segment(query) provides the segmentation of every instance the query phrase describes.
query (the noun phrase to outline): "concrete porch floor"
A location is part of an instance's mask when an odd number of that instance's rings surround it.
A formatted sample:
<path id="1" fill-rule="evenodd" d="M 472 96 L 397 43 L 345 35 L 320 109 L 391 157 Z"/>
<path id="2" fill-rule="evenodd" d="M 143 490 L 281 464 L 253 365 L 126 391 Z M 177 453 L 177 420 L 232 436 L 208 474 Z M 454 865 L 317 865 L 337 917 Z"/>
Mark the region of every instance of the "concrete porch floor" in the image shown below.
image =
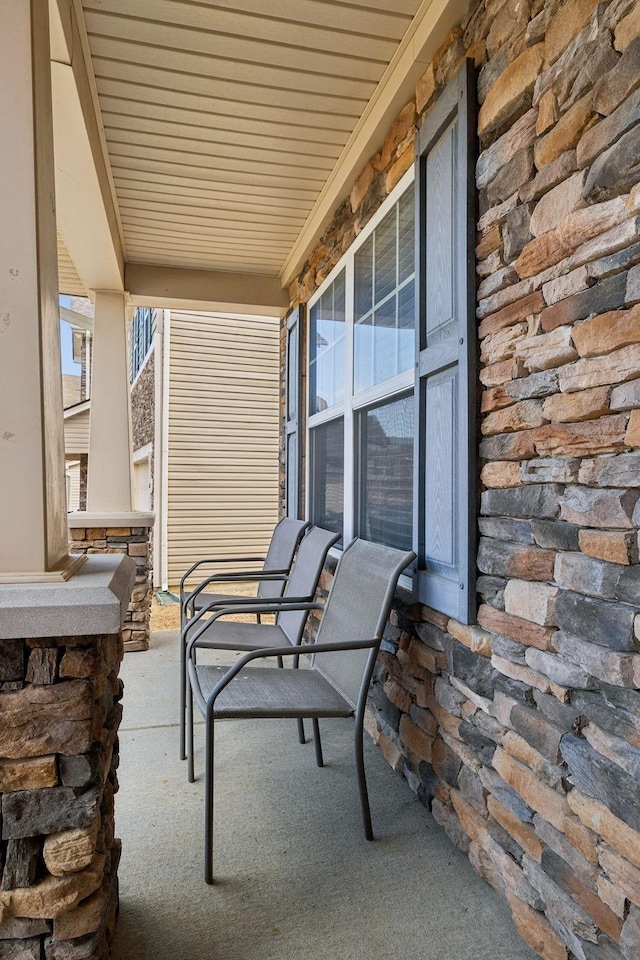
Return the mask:
<path id="1" fill-rule="evenodd" d="M 352 759 L 353 725 L 349 720 L 323 723 L 325 769 L 315 767 L 313 744 L 298 745 L 294 721 L 230 722 L 218 725 L 217 748 L 215 887 L 207 887 L 202 880 L 203 813 L 202 782 L 186 783 L 186 765 L 178 760 L 177 697 L 178 633 L 155 633 L 149 652 L 126 656 L 122 671 L 125 684 L 124 715 L 120 737 L 120 789 L 116 803 L 116 834 L 124 841 L 120 873 L 121 907 L 114 948 L 115 960 L 396 960 L 533 960 L 533 954 L 515 932 L 507 905 L 476 875 L 466 858 L 452 845 L 403 780 L 394 774 L 367 738 L 365 752 L 376 842 L 367 843 L 363 835 Z M 202 771 L 202 725 L 196 730 L 197 770 Z M 232 663 L 236 655 L 225 653 L 216 661 Z"/>

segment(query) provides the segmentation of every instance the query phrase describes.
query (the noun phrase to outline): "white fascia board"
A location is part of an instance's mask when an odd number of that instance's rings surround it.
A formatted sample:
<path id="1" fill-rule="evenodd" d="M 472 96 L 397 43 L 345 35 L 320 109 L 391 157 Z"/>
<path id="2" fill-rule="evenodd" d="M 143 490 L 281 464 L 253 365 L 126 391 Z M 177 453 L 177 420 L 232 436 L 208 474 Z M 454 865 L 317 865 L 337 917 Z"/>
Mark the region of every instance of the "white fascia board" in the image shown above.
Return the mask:
<path id="1" fill-rule="evenodd" d="M 415 97 L 415 87 L 452 28 L 462 20 L 467 7 L 467 0 L 423 0 L 409 28 L 329 176 L 283 266 L 281 273 L 282 284 L 286 287 L 292 282 L 329 223 L 338 204 L 348 196 L 357 177 L 370 158 L 379 150 L 394 121 L 404 106 Z"/>
<path id="2" fill-rule="evenodd" d="M 91 403 L 90 399 L 87 399 L 64 409 L 63 414 L 65 420 L 73 419 L 75 417 L 86 412 L 90 411 L 90 407 Z"/>
<path id="3" fill-rule="evenodd" d="M 277 317 L 283 317 L 288 308 L 290 300 L 277 277 L 257 274 L 247 274 L 146 264 L 127 263 L 125 277 L 126 288 L 132 305 L 178 310 L 191 310 Z"/>
<path id="4" fill-rule="evenodd" d="M 68 308 L 64 307 L 60 307 L 59 310 L 61 319 L 78 329 L 89 332 L 93 331 L 94 323 L 93 319 Z"/>

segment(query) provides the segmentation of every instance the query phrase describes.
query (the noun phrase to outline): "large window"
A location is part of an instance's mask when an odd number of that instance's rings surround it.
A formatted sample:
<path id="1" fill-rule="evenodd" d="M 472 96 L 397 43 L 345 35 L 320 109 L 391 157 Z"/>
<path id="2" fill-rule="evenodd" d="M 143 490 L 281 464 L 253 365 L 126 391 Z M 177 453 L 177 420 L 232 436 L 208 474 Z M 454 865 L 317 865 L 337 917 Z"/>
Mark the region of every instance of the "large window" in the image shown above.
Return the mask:
<path id="1" fill-rule="evenodd" d="M 346 542 L 355 536 L 407 550 L 412 545 L 417 557 L 413 578 L 415 595 L 420 601 L 465 623 L 475 618 L 475 377 L 475 266 L 473 250 L 475 231 L 474 154 L 476 133 L 473 61 L 467 61 L 447 86 L 419 130 L 415 170 L 409 170 L 310 301 L 307 442 L 307 514 L 313 522 L 338 531 Z"/>
<path id="2" fill-rule="evenodd" d="M 309 344 L 309 515 L 313 522 L 337 531 L 347 541 L 356 536 L 405 549 L 411 547 L 413 508 L 413 396 L 415 342 L 414 189 L 410 170 L 310 303 Z"/>

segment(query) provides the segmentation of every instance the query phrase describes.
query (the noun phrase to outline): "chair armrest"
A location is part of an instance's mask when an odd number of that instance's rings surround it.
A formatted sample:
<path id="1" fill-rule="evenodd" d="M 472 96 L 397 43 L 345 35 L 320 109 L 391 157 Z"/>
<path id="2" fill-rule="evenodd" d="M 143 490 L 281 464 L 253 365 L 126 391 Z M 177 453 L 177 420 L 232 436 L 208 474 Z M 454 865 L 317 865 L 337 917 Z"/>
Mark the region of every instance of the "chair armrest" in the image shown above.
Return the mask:
<path id="1" fill-rule="evenodd" d="M 189 621 L 182 630 L 182 640 L 187 646 L 187 657 L 199 639 L 214 621 L 226 615 L 252 613 L 277 613 L 277 612 L 310 610 L 314 609 L 323 610 L 325 605 L 312 602 L 305 598 L 275 598 L 271 603 L 260 601 L 259 603 L 251 602 L 253 598 L 246 598 L 249 602 L 244 605 L 225 606 L 220 602 L 213 602 L 206 607 L 201 609 L 196 616 Z M 212 617 L 202 622 L 194 635 L 187 640 L 187 633 L 194 628 L 194 623 L 210 610 L 214 611 Z M 215 606 L 222 606 L 220 610 L 215 610 Z"/>
<path id="2" fill-rule="evenodd" d="M 227 563 L 264 562 L 266 558 L 261 556 L 253 556 L 249 557 L 229 557 L 203 558 L 195 562 L 184 574 L 180 581 L 180 591 L 182 596 L 184 585 L 189 576 L 199 567 L 206 564 Z"/>
<path id="3" fill-rule="evenodd" d="M 288 579 L 288 570 L 274 570 L 267 573 L 260 571 L 247 571 L 243 573 L 226 573 L 216 574 L 206 578 L 202 581 L 186 595 L 181 586 L 181 603 L 184 611 L 192 600 L 196 598 L 206 587 L 215 582 L 224 582 L 228 583 L 243 582 L 272 581 L 283 581 Z"/>

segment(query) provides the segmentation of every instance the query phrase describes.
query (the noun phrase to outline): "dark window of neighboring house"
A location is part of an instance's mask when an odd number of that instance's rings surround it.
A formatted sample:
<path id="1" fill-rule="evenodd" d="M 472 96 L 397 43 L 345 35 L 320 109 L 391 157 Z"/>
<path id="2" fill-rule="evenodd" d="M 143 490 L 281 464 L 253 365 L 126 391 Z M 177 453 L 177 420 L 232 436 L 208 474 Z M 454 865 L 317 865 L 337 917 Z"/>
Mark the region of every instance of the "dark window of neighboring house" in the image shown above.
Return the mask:
<path id="1" fill-rule="evenodd" d="M 153 332 L 153 309 L 145 307 L 137 307 L 130 325 L 130 383 L 134 381 L 144 363 L 152 344 Z"/>

